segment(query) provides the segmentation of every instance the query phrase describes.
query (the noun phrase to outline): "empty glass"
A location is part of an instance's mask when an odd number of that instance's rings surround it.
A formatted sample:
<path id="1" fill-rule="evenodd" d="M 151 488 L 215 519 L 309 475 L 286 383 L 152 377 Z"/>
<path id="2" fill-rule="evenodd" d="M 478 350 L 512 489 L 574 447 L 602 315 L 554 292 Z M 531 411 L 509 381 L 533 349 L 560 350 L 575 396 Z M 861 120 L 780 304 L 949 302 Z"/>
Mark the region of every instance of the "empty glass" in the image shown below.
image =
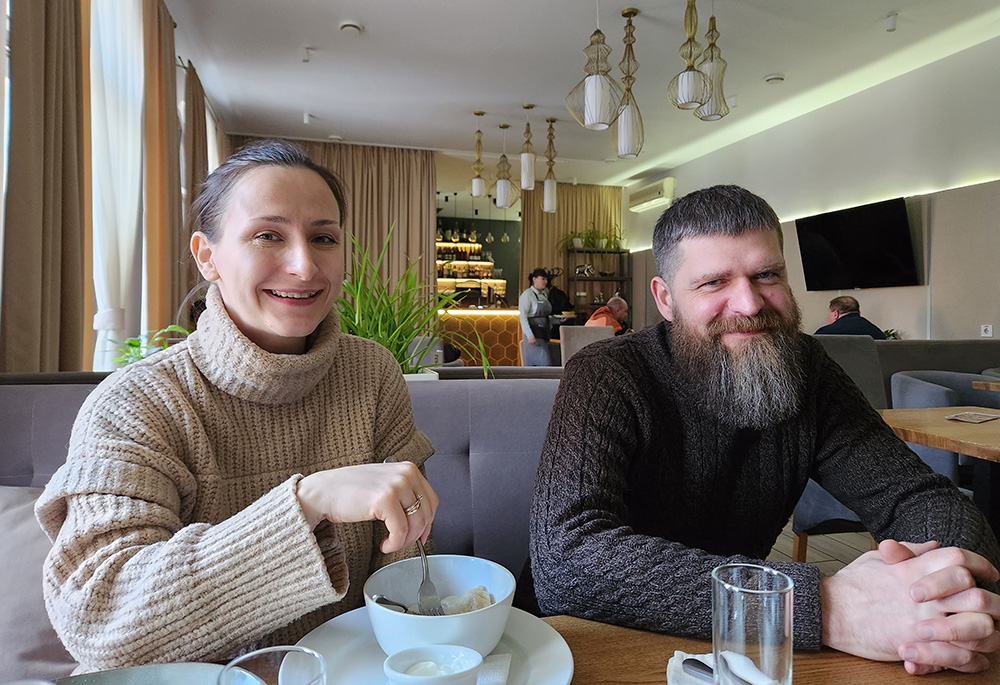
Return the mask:
<path id="1" fill-rule="evenodd" d="M 322 655 L 310 649 L 297 646 L 277 646 L 257 650 L 236 658 L 229 662 L 219 676 L 217 685 L 326 685 L 326 662 Z"/>
<path id="2" fill-rule="evenodd" d="M 715 662 L 715 682 L 724 685 L 736 685 L 745 681 L 762 682 L 761 675 L 782 685 L 792 685 L 792 634 L 793 580 L 781 572 L 762 566 L 747 564 L 732 564 L 716 567 L 712 573 L 713 597 L 713 654 Z"/>

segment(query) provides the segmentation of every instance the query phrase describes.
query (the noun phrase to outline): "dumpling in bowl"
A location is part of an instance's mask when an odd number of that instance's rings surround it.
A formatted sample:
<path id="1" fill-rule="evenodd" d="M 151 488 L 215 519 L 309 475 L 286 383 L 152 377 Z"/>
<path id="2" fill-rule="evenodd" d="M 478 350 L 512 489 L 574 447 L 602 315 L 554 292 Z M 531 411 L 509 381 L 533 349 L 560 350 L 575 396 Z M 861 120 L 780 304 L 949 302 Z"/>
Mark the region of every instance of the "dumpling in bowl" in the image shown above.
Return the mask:
<path id="1" fill-rule="evenodd" d="M 450 615 L 464 613 L 473 611 L 490 606 L 496 602 L 492 595 L 484 586 L 480 585 L 472 588 L 463 594 L 458 596 L 452 595 L 444 597 L 441 601 L 442 607 L 446 615 Z"/>

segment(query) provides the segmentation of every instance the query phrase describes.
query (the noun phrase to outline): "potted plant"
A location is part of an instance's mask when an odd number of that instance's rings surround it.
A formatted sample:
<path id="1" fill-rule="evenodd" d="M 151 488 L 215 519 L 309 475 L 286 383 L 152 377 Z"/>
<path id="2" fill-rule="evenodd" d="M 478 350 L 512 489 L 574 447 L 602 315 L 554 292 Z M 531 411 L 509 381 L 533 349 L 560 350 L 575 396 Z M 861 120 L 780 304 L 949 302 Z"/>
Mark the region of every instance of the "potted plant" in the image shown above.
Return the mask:
<path id="1" fill-rule="evenodd" d="M 457 294 L 440 293 L 432 286 L 422 282 L 417 272 L 419 261 L 408 261 L 405 269 L 395 285 L 390 287 L 380 275 L 380 268 L 386 260 L 395 225 L 390 230 L 376 258 L 351 235 L 351 241 L 354 248 L 351 271 L 345 276 L 342 296 L 336 301 L 343 332 L 374 340 L 388 349 L 400 365 L 403 373 L 416 373 L 435 364 L 434 360 L 426 360 L 426 349 L 420 344 L 422 340 L 436 340 L 445 338 L 444 322 L 438 315 L 438 310 L 456 305 Z M 489 365 L 484 344 L 478 335 L 474 341 L 463 335 L 449 334 L 449 341 L 470 357 L 479 359 L 485 372 Z"/>
<path id="2" fill-rule="evenodd" d="M 560 252 L 565 253 L 570 249 L 582 249 L 584 246 L 584 241 L 583 239 L 584 233 L 580 232 L 572 231 L 560 238 L 557 244 L 557 248 Z"/>
<path id="3" fill-rule="evenodd" d="M 177 342 L 187 336 L 190 332 L 181 326 L 172 324 L 157 331 L 149 331 L 144 335 L 128 338 L 124 341 L 110 340 L 118 346 L 119 355 L 111 361 L 115 363 L 126 365 L 140 360 Z"/>
<path id="4" fill-rule="evenodd" d="M 623 235 L 622 229 L 620 224 L 614 224 L 608 231 L 607 238 L 608 236 L 608 244 L 613 248 L 621 250 L 625 249 L 625 241 Z"/>
<path id="5" fill-rule="evenodd" d="M 603 249 L 607 242 L 607 238 L 596 226 L 594 222 L 590 222 L 589 227 L 583 234 L 583 240 L 586 247 L 599 249 Z"/>

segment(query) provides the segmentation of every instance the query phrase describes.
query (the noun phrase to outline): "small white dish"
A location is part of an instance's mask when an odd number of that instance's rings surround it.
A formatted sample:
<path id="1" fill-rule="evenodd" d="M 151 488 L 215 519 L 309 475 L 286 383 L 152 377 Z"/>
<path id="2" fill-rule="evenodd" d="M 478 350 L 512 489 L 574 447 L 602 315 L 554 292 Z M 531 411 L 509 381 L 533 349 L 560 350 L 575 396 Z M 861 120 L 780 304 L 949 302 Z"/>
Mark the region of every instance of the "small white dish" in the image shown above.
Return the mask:
<path id="1" fill-rule="evenodd" d="M 552 626 L 524 611 L 512 607 L 503 636 L 491 655 L 511 654 L 507 685 L 569 685 L 574 671 L 573 656 L 565 640 Z M 385 683 L 383 664 L 386 657 L 375 637 L 366 609 L 359 608 L 340 615 L 322 624 L 302 638 L 298 644 L 312 648 L 326 657 L 328 665 L 327 685 L 357 685 L 361 683 Z"/>
<path id="2" fill-rule="evenodd" d="M 457 645 L 434 645 L 406 649 L 386 657 L 383 666 L 384 673 L 393 685 L 475 685 L 478 673 L 482 665 L 483 657 L 474 650 Z"/>

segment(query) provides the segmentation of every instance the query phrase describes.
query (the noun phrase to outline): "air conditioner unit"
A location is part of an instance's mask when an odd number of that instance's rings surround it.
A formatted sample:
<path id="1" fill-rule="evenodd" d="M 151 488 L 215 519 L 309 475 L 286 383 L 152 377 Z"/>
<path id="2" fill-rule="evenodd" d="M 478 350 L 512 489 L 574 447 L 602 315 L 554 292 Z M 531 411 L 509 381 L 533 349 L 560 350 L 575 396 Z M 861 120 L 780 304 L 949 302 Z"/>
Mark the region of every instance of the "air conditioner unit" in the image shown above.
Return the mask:
<path id="1" fill-rule="evenodd" d="M 675 178 L 667 177 L 653 184 L 637 190 L 629 195 L 629 210 L 633 212 L 641 212 L 658 207 L 668 207 L 674 198 Z"/>

